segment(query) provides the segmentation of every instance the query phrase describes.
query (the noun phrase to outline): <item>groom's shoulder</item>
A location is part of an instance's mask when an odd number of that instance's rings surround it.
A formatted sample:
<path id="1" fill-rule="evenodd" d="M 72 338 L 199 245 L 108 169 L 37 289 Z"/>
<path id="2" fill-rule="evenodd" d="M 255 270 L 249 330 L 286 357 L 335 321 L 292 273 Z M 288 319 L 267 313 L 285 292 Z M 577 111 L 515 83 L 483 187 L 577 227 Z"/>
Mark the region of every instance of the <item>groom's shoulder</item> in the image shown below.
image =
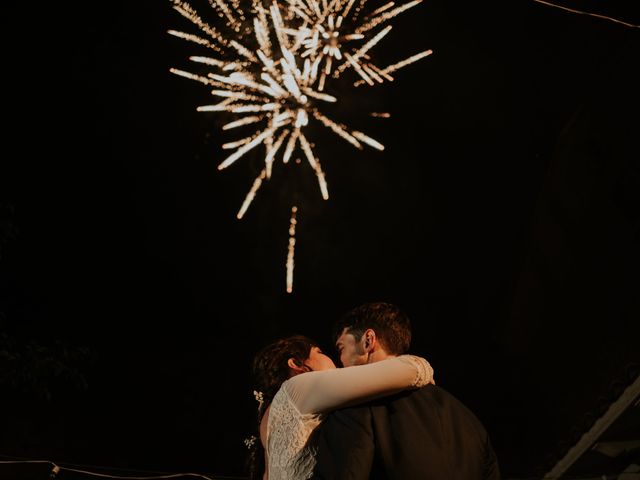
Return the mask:
<path id="1" fill-rule="evenodd" d="M 439 387 L 430 384 L 417 389 L 407 390 L 386 396 L 373 400 L 337 410 L 330 415 L 338 413 L 359 416 L 372 411 L 374 412 L 381 407 L 398 407 L 404 404 L 411 405 L 425 403 L 456 401 L 454 397 L 443 389 Z"/>
<path id="2" fill-rule="evenodd" d="M 415 389 L 407 390 L 371 401 L 368 405 L 372 407 L 377 406 L 381 406 L 407 402 L 407 403 L 430 401 L 433 399 L 444 398 L 450 397 L 451 395 L 443 389 L 431 384 Z"/>
<path id="3" fill-rule="evenodd" d="M 404 402 L 410 403 L 427 404 L 434 408 L 441 409 L 443 408 L 448 410 L 463 411 L 468 414 L 472 414 L 468 407 L 458 398 L 454 394 L 439 386 L 430 384 L 418 389 L 404 392 L 385 399 L 388 404 L 392 403 L 396 404 Z"/>
<path id="4" fill-rule="evenodd" d="M 450 393 L 444 389 L 434 385 L 430 384 L 417 389 L 407 390 L 356 405 L 342 408 L 329 414 L 329 417 L 339 417 L 348 416 L 361 418 L 379 410 L 381 408 L 387 408 L 402 409 L 403 407 L 410 408 L 414 408 L 420 405 L 442 406 L 454 404 L 462 406 L 461 402 Z"/>
<path id="5" fill-rule="evenodd" d="M 451 411 L 466 415 L 471 414 L 467 407 L 454 395 L 442 387 L 431 384 L 417 389 L 408 390 L 372 401 L 362 405 L 361 408 L 369 408 L 373 413 L 383 410 L 392 410 L 398 412 L 403 410 L 446 411 Z"/>

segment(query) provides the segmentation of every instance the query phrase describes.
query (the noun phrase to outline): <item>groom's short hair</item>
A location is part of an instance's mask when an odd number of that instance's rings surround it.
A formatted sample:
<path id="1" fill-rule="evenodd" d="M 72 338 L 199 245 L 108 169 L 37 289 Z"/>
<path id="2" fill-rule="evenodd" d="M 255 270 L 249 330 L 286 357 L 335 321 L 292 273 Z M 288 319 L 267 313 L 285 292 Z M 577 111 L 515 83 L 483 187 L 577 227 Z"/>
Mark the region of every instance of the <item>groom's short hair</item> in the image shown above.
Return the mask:
<path id="1" fill-rule="evenodd" d="M 348 333 L 352 334 L 356 341 L 360 341 L 361 337 L 368 328 L 374 330 L 383 347 L 388 354 L 400 355 L 408 352 L 411 341 L 411 327 L 409 317 L 395 305 L 383 302 L 374 302 L 361 305 L 352 309 L 340 318 L 334 327 L 333 338 L 335 343 L 346 327 Z"/>

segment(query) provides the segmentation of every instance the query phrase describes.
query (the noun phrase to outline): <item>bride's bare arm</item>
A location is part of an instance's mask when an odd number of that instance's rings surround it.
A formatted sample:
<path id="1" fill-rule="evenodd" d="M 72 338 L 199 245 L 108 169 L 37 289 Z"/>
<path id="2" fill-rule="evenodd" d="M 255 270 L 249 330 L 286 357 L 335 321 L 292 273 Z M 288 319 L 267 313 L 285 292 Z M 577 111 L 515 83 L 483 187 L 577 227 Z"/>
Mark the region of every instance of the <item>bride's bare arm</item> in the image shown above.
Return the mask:
<path id="1" fill-rule="evenodd" d="M 433 382 L 433 370 L 428 362 L 423 358 L 411 355 L 403 355 L 365 365 L 329 370 L 304 373 L 289 380 L 286 386 L 288 395 L 301 413 L 322 413 L 341 407 L 399 392 L 409 388 L 417 388 Z"/>

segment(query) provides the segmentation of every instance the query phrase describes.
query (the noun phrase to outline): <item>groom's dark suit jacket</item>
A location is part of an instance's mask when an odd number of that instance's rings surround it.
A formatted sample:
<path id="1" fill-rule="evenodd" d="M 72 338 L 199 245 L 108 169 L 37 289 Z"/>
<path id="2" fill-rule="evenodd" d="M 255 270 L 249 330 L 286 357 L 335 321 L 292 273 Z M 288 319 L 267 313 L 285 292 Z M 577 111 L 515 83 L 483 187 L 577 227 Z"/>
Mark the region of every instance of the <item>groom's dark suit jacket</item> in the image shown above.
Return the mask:
<path id="1" fill-rule="evenodd" d="M 487 432 L 476 416 L 457 399 L 440 387 L 429 385 L 419 389 L 405 392 L 358 406 L 335 411 L 328 416 L 312 439 L 317 448 L 317 464 L 312 478 L 326 480 L 395 479 L 410 480 L 416 479 L 433 480 L 500 480 L 499 467 Z"/>

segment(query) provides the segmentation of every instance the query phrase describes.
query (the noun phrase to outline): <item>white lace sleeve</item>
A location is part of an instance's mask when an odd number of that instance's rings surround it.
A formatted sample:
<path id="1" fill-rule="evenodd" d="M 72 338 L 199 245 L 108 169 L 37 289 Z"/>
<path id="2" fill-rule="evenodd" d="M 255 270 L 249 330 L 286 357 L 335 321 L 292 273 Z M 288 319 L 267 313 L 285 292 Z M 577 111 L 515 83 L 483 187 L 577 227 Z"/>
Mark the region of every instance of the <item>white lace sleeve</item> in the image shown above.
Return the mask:
<path id="1" fill-rule="evenodd" d="M 293 378 L 288 381 L 288 390 L 291 400 L 301 413 L 323 413 L 341 407 L 388 395 L 409 388 L 421 387 L 433 381 L 433 370 L 427 361 L 423 358 L 410 355 L 402 355 L 370 364 L 331 370 L 304 373 Z"/>
<path id="2" fill-rule="evenodd" d="M 397 358 L 414 366 L 416 370 L 416 375 L 410 387 L 419 388 L 434 382 L 434 371 L 430 364 L 424 358 L 411 355 L 404 355 L 397 357 Z"/>

